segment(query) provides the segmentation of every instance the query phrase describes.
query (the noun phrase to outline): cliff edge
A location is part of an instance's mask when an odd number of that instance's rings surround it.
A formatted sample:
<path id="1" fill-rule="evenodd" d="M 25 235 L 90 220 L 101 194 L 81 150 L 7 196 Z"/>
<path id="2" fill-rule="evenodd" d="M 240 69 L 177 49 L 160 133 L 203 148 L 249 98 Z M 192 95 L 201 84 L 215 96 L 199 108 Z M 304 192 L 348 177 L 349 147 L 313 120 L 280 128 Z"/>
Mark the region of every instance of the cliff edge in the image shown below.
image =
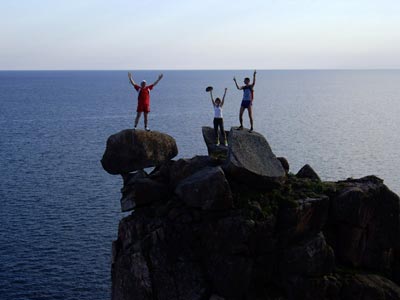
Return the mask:
<path id="1" fill-rule="evenodd" d="M 108 172 L 123 175 L 121 207 L 124 211 L 135 210 L 120 221 L 117 240 L 113 242 L 112 279 L 112 300 L 145 299 L 192 300 L 293 299 L 400 299 L 400 247 L 399 197 L 387 188 L 379 178 L 372 176 L 335 182 L 323 182 L 308 164 L 296 175 L 288 173 L 289 165 L 284 158 L 277 159 L 262 134 L 242 132 L 232 129 L 229 134 L 228 149 L 206 156 L 196 156 L 190 159 L 171 160 L 178 152 L 172 137 L 159 133 L 127 130 L 113 136 L 113 140 L 125 141 L 119 146 L 127 162 L 136 162 L 125 168 L 118 158 L 114 168 L 112 158 L 107 157 Z M 142 167 L 155 167 L 149 174 Z M 131 137 L 140 142 L 133 146 Z M 143 157 L 147 163 L 139 163 Z"/>

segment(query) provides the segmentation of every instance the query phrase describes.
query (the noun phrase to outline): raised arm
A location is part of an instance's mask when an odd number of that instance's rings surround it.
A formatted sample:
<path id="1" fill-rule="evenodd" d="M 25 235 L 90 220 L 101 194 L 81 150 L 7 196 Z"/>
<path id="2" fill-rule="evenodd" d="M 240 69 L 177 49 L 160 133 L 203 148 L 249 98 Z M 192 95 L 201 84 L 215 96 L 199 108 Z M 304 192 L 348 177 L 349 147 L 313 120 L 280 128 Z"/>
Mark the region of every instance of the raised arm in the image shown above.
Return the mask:
<path id="1" fill-rule="evenodd" d="M 257 74 L 256 70 L 254 70 L 253 77 L 253 81 L 252 86 L 254 86 L 256 81 L 256 72 Z"/>
<path id="2" fill-rule="evenodd" d="M 157 84 L 158 84 L 159 81 L 163 78 L 163 74 L 160 74 L 157 79 L 152 85 L 155 86 Z"/>
<path id="3" fill-rule="evenodd" d="M 128 77 L 130 82 L 133 86 L 137 85 L 134 81 L 131 73 L 129 71 L 128 73 Z"/>
<path id="4" fill-rule="evenodd" d="M 210 90 L 211 101 L 212 101 L 213 106 L 215 106 L 215 102 L 213 97 L 212 90 Z"/>
<path id="5" fill-rule="evenodd" d="M 225 96 L 226 96 L 227 88 L 225 88 L 221 103 L 221 108 L 224 104 Z"/>
<path id="6" fill-rule="evenodd" d="M 235 76 L 233 79 L 238 90 L 240 90 L 241 89 L 237 83 Z"/>

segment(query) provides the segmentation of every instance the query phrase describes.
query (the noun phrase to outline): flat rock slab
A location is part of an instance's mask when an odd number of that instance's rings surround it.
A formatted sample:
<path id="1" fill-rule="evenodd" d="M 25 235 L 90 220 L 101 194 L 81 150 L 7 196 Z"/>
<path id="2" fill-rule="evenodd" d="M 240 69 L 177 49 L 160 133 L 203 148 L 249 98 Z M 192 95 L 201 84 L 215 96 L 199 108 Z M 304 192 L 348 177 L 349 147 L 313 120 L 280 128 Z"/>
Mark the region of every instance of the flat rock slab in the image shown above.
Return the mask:
<path id="1" fill-rule="evenodd" d="M 112 135 L 108 138 L 106 148 L 101 161 L 103 167 L 109 174 L 123 174 L 143 169 L 149 167 L 157 166 L 175 157 L 178 153 L 177 145 L 174 138 L 166 134 L 155 131 L 150 131 L 127 129 Z"/>
<path id="2" fill-rule="evenodd" d="M 285 171 L 281 163 L 276 157 L 264 136 L 256 132 L 249 133 L 248 130 L 236 130 L 236 128 L 231 128 L 228 141 L 229 146 L 228 157 L 224 168 L 227 174 L 238 181 L 248 183 L 261 184 L 271 182 L 280 182 L 285 176 Z"/>

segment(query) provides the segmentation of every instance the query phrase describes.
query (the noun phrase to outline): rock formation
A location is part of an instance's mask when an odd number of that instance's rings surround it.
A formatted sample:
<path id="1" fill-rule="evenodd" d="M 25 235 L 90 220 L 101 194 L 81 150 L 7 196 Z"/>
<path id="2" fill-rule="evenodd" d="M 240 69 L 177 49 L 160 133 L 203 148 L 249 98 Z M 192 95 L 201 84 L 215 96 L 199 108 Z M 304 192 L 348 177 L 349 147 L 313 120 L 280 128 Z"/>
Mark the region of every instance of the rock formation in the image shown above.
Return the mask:
<path id="1" fill-rule="evenodd" d="M 171 136 L 155 131 L 148 131 L 127 129 L 108 137 L 107 144 L 105 152 L 101 161 L 103 167 L 109 174 L 123 174 L 149 167 L 158 165 L 176 156 L 178 152 L 175 140 Z"/>
<path id="2" fill-rule="evenodd" d="M 120 221 L 117 240 L 113 244 L 112 277 L 112 300 L 144 299 L 236 300 L 321 299 L 355 299 L 400 300 L 400 294 L 400 250 L 399 197 L 388 189 L 379 178 L 372 176 L 336 182 L 323 182 L 286 173 L 272 152 L 265 138 L 256 133 L 231 131 L 228 158 L 199 156 L 189 159 L 154 161 L 155 169 L 149 174 L 140 169 L 134 173 L 124 174 L 121 206 L 135 211 Z M 164 147 L 159 145 L 157 151 L 162 152 Z"/>

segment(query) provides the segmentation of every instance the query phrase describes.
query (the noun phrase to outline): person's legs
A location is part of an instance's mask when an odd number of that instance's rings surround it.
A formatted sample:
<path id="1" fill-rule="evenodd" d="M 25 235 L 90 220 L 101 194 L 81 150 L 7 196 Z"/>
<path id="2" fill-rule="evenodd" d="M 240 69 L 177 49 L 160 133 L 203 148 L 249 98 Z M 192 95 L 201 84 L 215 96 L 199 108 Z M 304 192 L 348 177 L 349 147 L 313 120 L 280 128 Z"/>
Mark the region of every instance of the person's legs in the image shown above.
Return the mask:
<path id="1" fill-rule="evenodd" d="M 224 128 L 223 120 L 221 117 L 220 126 L 221 137 L 225 138 L 224 139 L 225 146 L 226 144 L 227 146 L 227 141 L 226 134 Z"/>
<path id="2" fill-rule="evenodd" d="M 144 124 L 146 131 L 148 128 L 148 112 L 144 112 Z"/>
<path id="3" fill-rule="evenodd" d="M 252 107 L 251 104 L 248 108 L 248 113 L 250 121 L 251 129 L 250 127 L 250 132 L 253 131 L 253 124 L 252 111 Z"/>
<path id="4" fill-rule="evenodd" d="M 213 123 L 214 127 L 214 131 L 216 140 L 216 143 L 219 144 L 218 128 L 218 119 L 216 118 L 214 118 Z"/>
<path id="5" fill-rule="evenodd" d="M 242 106 L 241 105 L 240 110 L 239 117 L 240 125 L 239 129 L 243 128 L 243 113 L 245 108 Z"/>
<path id="6" fill-rule="evenodd" d="M 138 123 L 141 116 L 141 112 L 137 112 L 137 114 L 135 120 L 134 127 L 136 128 Z"/>

